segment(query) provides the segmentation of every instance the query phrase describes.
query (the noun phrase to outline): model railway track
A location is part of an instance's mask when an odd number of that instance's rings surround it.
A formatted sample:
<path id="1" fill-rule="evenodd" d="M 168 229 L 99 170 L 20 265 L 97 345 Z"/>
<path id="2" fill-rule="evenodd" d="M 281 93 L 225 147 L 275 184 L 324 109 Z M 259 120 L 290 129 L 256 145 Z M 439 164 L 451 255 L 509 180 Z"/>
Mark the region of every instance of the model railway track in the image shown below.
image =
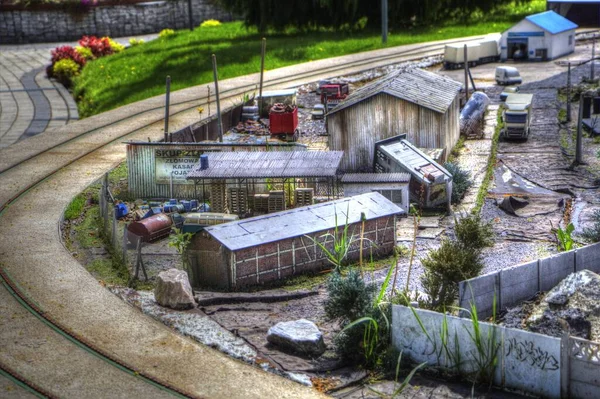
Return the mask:
<path id="1" fill-rule="evenodd" d="M 154 377 L 146 375 L 141 371 L 129 365 L 124 361 L 104 351 L 92 343 L 87 341 L 84 337 L 79 336 L 66 327 L 59 324 L 53 317 L 42 310 L 39 305 L 29 298 L 11 278 L 4 269 L 0 266 L 0 282 L 15 299 L 29 312 L 44 323 L 47 326 L 68 340 L 91 354 L 103 360 L 109 364 L 131 375 L 141 379 L 176 397 L 183 398 L 195 398 L 196 396 L 190 393 L 184 391 Z M 26 385 L 36 392 L 45 397 L 53 398 L 53 395 L 14 371 L 0 363 L 0 368 L 13 377 Z"/>
<path id="2" fill-rule="evenodd" d="M 0 182 L 6 194 L 0 194 L 0 217 L 23 196 L 63 169 L 92 154 L 112 144 L 152 131 L 155 137 L 160 130 L 158 126 L 162 121 L 162 104 L 140 112 L 132 113 L 113 121 L 96 126 L 63 140 L 59 139 L 53 144 L 37 152 L 33 149 L 25 154 L 18 160 L 0 170 Z M 139 370 L 106 351 L 57 320 L 46 312 L 29 297 L 27 291 L 19 286 L 10 276 L 4 268 L 0 267 L 0 283 L 21 306 L 42 322 L 48 330 L 48 334 L 56 333 L 69 342 L 81 348 L 91 355 L 100 358 L 109 366 L 136 377 L 172 395 L 180 397 L 194 397 L 194 395 Z M 288 85 L 292 86 L 333 76 L 341 72 L 359 73 L 371 69 L 395 63 L 413 60 L 440 54 L 446 43 L 425 45 L 412 49 L 374 58 L 365 58 L 343 65 L 339 64 L 311 70 L 292 76 L 276 77 L 265 82 L 265 88 Z M 183 123 L 187 114 L 194 112 L 197 107 L 206 105 L 206 98 L 199 97 L 175 101 L 171 105 L 172 112 L 170 117 L 175 125 Z M 3 365 L 0 356 L 0 367 L 7 375 L 27 386 L 42 397 L 53 397 L 50 393 L 6 365 Z M 221 91 L 222 102 L 240 97 L 239 95 L 255 88 L 256 83 L 248 83 Z M 121 128 L 123 132 L 102 140 L 92 145 L 87 145 L 90 137 L 99 136 Z M 69 155 L 63 160 L 55 160 L 53 154 L 62 151 Z M 144 117 L 144 122 L 128 128 L 132 121 L 138 121 Z M 76 151 L 68 147 L 78 147 L 80 142 L 82 148 Z M 22 179 L 15 179 L 14 175 L 27 177 Z M 26 173 L 31 169 L 36 173 Z M 459 39 L 450 42 L 464 41 Z"/>

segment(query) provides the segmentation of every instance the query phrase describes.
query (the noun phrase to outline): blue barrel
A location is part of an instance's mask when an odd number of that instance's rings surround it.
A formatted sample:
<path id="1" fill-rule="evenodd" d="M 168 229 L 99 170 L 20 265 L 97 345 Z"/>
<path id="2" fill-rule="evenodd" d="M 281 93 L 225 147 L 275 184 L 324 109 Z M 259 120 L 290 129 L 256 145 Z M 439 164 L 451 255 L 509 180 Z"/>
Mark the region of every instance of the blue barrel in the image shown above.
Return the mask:
<path id="1" fill-rule="evenodd" d="M 150 200 L 149 205 L 151 208 L 157 207 L 161 207 L 162 205 L 162 203 L 158 201 L 151 201 Z"/>
<path id="2" fill-rule="evenodd" d="M 115 214 L 117 219 L 124 218 L 122 217 L 126 216 L 129 212 L 127 205 L 124 203 L 120 203 L 116 205 L 115 206 Z"/>
<path id="3" fill-rule="evenodd" d="M 199 205 L 199 201 L 197 200 L 191 200 L 190 203 L 190 207 L 191 211 L 193 209 L 197 209 Z"/>
<path id="4" fill-rule="evenodd" d="M 203 154 L 201 155 L 200 156 L 200 169 L 203 170 L 208 169 L 209 165 L 208 160 L 208 156 L 207 154 Z"/>
<path id="5" fill-rule="evenodd" d="M 169 201 L 169 205 L 170 204 L 174 205 L 178 203 L 178 200 L 176 199 L 170 199 Z"/>
<path id="6" fill-rule="evenodd" d="M 210 205 L 206 203 L 202 203 L 198 208 L 198 212 L 210 212 Z"/>
<path id="7" fill-rule="evenodd" d="M 180 204 L 184 206 L 185 213 L 186 212 L 190 212 L 191 210 L 191 202 L 187 200 L 182 200 L 181 199 Z"/>
<path id="8" fill-rule="evenodd" d="M 184 212 L 184 206 L 180 204 L 169 204 L 164 206 L 164 212 L 167 213 L 180 212 L 178 213 Z"/>

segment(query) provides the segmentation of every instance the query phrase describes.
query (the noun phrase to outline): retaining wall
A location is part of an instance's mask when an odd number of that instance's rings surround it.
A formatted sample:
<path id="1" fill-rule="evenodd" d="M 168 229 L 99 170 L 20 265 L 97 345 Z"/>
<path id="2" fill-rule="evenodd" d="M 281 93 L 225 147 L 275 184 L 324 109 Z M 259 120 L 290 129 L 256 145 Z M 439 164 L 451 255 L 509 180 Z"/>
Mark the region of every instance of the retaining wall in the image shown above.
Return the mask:
<path id="1" fill-rule="evenodd" d="M 165 28 L 176 29 L 185 29 L 189 27 L 188 0 L 167 0 L 91 7 L 88 11 L 75 12 L 63 9 L 38 9 L 30 8 L 10 10 L 8 6 L 0 7 L 0 44 L 7 44 L 49 42 L 68 41 L 77 40 L 84 35 L 119 37 L 155 33 Z M 232 15 L 215 6 L 211 0 L 191 0 L 192 6 L 193 26 L 197 26 L 206 19 L 216 19 L 222 21 L 232 21 Z"/>
<path id="2" fill-rule="evenodd" d="M 600 274 L 600 243 L 599 243 L 530 262 L 468 280 L 463 281 L 459 283 L 459 307 L 469 310 L 471 302 L 475 304 L 480 317 L 491 317 L 493 301 L 495 297 L 497 310 L 504 310 L 534 296 L 539 292 L 550 290 L 571 273 L 586 269 Z"/>

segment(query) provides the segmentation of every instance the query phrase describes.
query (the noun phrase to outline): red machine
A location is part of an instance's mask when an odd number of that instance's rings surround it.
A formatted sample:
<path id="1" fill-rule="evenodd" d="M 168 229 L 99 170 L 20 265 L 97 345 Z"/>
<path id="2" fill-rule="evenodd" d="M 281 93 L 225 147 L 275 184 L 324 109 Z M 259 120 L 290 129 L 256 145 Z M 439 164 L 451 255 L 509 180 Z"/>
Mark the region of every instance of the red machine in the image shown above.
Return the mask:
<path id="1" fill-rule="evenodd" d="M 332 107 L 336 105 L 347 97 L 349 93 L 349 88 L 348 84 L 344 83 L 332 83 L 321 86 L 321 103 L 325 104 L 327 100 L 327 106 L 328 108 Z"/>
<path id="2" fill-rule="evenodd" d="M 288 140 L 294 141 L 298 140 L 299 132 L 297 128 L 298 124 L 298 109 L 295 105 L 293 106 L 281 104 L 274 104 L 269 113 L 269 129 L 271 134 L 280 136 L 283 140 L 290 141 Z"/>

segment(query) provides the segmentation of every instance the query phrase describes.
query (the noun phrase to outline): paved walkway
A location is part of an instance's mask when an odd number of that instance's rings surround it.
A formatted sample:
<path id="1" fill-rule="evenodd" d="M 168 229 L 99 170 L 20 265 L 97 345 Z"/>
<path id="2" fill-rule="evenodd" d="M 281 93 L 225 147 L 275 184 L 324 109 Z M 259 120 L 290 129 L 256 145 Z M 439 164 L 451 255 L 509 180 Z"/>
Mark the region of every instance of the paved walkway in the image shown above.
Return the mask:
<path id="1" fill-rule="evenodd" d="M 46 131 L 50 132 L 79 118 L 76 104 L 68 90 L 61 84 L 46 77 L 45 67 L 50 64 L 51 50 L 59 46 L 66 45 L 76 46 L 76 42 L 70 43 L 47 43 L 20 45 L 0 45 L 0 148 L 6 147 L 22 139 L 33 136 Z M 157 35 L 136 36 L 146 41 L 154 39 Z M 115 39 L 122 44 L 128 44 L 130 37 Z"/>

